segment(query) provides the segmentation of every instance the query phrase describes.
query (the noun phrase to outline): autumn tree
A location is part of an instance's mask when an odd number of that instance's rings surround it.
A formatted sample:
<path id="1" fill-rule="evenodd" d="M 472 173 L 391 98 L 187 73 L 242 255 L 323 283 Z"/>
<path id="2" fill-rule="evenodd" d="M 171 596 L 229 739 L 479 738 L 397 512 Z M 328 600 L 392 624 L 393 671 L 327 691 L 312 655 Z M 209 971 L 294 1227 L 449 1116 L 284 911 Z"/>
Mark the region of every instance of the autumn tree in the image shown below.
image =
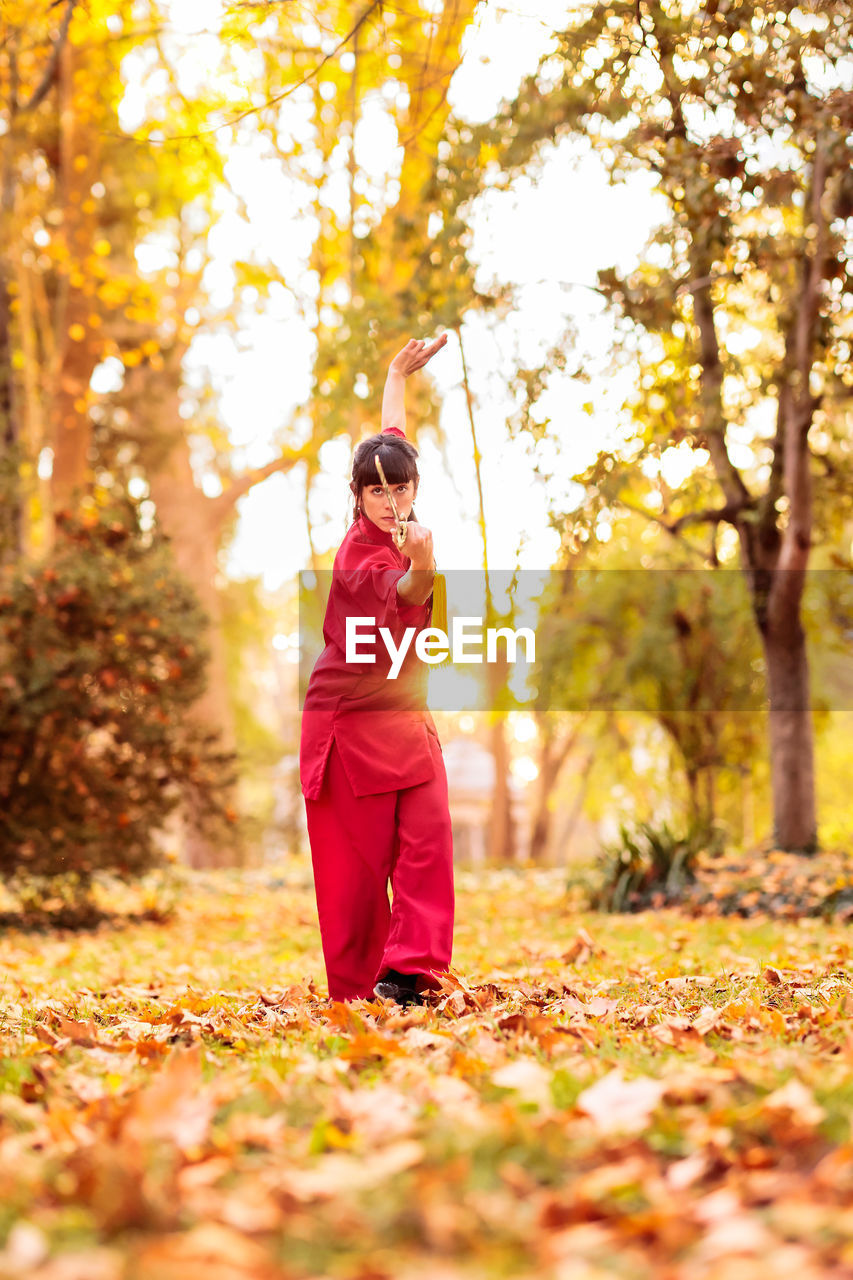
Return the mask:
<path id="1" fill-rule="evenodd" d="M 653 554 L 648 540 L 645 568 L 632 563 L 640 519 L 634 514 L 620 521 L 609 540 L 573 568 L 555 571 L 541 604 L 542 617 L 538 626 L 537 707 L 574 712 L 581 721 L 592 712 L 642 715 L 655 721 L 670 741 L 675 767 L 684 781 L 683 821 L 696 829 L 710 830 L 718 816 L 718 791 L 724 774 L 737 775 L 755 752 L 763 724 L 759 646 L 749 614 L 747 591 L 737 570 L 714 572 L 692 562 L 685 549 L 658 544 Z M 597 716 L 603 734 L 609 731 L 607 721 Z"/>
<path id="2" fill-rule="evenodd" d="M 227 694 L 216 557 L 224 529 L 241 493 L 290 461 L 280 455 L 269 468 L 227 477 L 228 493 L 214 504 L 196 487 L 189 463 L 188 424 L 181 416 L 182 360 L 194 333 L 188 308 L 200 300 L 201 266 L 193 269 L 187 256 L 214 219 L 209 200 L 223 177 L 221 156 L 210 137 L 209 118 L 221 105 L 218 94 L 208 93 L 201 104 L 181 94 L 163 37 L 166 25 L 158 6 L 151 4 L 148 23 L 105 6 L 68 4 L 43 14 L 32 6 L 7 6 L 3 69 L 8 81 L 9 126 L 3 138 L 5 259 L 2 296 L 6 438 L 17 445 L 15 464 L 20 476 L 6 539 L 9 556 L 48 554 L 54 524 L 94 491 L 97 496 L 142 480 L 157 499 L 157 519 L 205 611 L 197 615 L 208 633 L 209 679 L 195 684 L 193 715 L 207 730 L 219 733 L 228 751 L 236 746 Z M 119 107 L 126 85 L 125 57 L 141 50 L 146 54 L 135 72 L 139 92 L 148 92 L 142 64 L 161 74 L 161 91 L 148 97 L 149 110 L 160 125 L 166 117 L 176 136 L 167 147 L 153 123 L 150 136 L 128 136 L 120 126 Z M 177 269 L 141 274 L 135 253 L 150 235 L 175 238 Z M 210 861 L 214 845 L 201 829 L 188 822 L 189 861 Z M 99 366 L 120 389 L 107 395 L 92 378 Z M 51 474 L 41 468 L 46 456 L 52 459 Z"/>
<path id="3" fill-rule="evenodd" d="M 597 282 L 614 315 L 621 353 L 638 367 L 639 385 L 630 406 L 637 428 L 631 449 L 604 452 L 582 478 L 602 503 L 639 499 L 658 486 L 645 484 L 640 464 L 683 442 L 694 454 L 690 478 L 644 509 L 686 540 L 710 530 L 709 563 L 725 558 L 724 528 L 733 529 L 766 662 L 775 841 L 786 850 L 812 851 L 817 843 L 809 663 L 800 609 L 812 544 L 834 528 L 849 499 L 850 304 L 853 299 L 849 261 L 853 190 L 850 143 L 853 101 L 843 73 L 853 34 L 850 8 L 759 2 L 699 5 L 645 1 L 584 5 L 554 40 L 536 71 L 490 123 L 471 132 L 453 163 L 482 178 L 480 147 L 489 140 L 497 150 L 503 183 L 538 160 L 546 143 L 574 137 L 594 147 L 614 182 L 642 172 L 652 174 L 669 211 L 651 239 L 646 261 L 633 271 L 604 270 Z"/>
<path id="4" fill-rule="evenodd" d="M 159 322 L 158 301 L 139 274 L 132 250 L 144 234 L 150 194 L 137 178 L 138 150 L 119 130 L 118 107 L 124 92 L 120 61 L 138 39 L 109 5 L 34 5 L 23 2 L 4 7 L 5 32 L 0 67 L 6 88 L 7 124 L 2 140 L 4 170 L 2 295 L 3 329 L 0 364 L 8 415 L 6 434 L 20 451 L 19 552 L 43 555 L 52 540 L 52 517 L 88 490 L 94 473 L 91 377 L 102 360 L 133 344 L 122 344 L 125 318 L 146 316 L 151 330 Z M 47 457 L 51 463 L 37 475 L 37 465 Z"/>

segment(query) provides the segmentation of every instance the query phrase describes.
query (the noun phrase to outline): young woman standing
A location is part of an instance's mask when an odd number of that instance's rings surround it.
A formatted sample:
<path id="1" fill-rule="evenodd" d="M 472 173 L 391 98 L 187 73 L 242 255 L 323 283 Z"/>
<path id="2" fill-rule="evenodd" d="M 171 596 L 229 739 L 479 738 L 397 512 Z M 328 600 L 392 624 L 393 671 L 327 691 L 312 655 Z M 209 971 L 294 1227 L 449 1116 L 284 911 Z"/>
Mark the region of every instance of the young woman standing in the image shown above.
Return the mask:
<path id="1" fill-rule="evenodd" d="M 411 339 L 391 362 L 383 394 L 381 432 L 361 442 L 354 454 L 351 485 L 356 513 L 335 558 L 323 629 L 325 645 L 310 678 L 303 707 L 300 764 L 329 997 L 335 1000 L 389 998 L 400 1004 L 420 1003 L 423 990 L 440 987 L 435 975 L 446 969 L 451 960 L 454 910 L 452 843 L 446 775 L 438 735 L 425 702 L 425 671 L 411 644 L 397 679 L 388 680 L 389 659 L 382 644 L 375 646 L 375 662 L 346 662 L 346 617 L 375 618 L 375 634 L 384 625 L 398 643 L 407 626 L 419 631 L 431 624 L 434 565 L 432 532 L 417 522 L 413 508 L 419 481 L 416 450 L 405 439 L 404 381 L 446 345 L 446 334 L 432 343 Z M 377 471 L 378 456 L 400 517 L 407 522 L 402 550 L 394 540 L 397 521 Z M 394 900 L 389 908 L 388 880 Z"/>

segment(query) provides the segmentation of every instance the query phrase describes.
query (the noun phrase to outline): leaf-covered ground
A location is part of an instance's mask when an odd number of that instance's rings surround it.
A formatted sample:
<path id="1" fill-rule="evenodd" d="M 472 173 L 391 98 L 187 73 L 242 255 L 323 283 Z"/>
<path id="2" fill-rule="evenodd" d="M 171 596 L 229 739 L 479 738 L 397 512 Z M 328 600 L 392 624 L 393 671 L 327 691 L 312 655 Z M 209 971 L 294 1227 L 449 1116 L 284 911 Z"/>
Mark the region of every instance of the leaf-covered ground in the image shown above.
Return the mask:
<path id="1" fill-rule="evenodd" d="M 355 1280 L 686 1278 L 853 1277 L 853 1047 L 849 928 L 817 919 L 688 918 L 673 908 L 615 917 L 580 911 L 560 871 L 458 873 L 454 976 L 428 1007 L 400 1011 L 377 1002 L 333 1003 L 327 1001 L 310 876 L 301 864 L 290 872 L 176 872 L 179 893 L 173 918 L 59 934 L 7 929 L 0 943 L 0 1276 L 61 1280 L 218 1280 L 340 1277 Z"/>

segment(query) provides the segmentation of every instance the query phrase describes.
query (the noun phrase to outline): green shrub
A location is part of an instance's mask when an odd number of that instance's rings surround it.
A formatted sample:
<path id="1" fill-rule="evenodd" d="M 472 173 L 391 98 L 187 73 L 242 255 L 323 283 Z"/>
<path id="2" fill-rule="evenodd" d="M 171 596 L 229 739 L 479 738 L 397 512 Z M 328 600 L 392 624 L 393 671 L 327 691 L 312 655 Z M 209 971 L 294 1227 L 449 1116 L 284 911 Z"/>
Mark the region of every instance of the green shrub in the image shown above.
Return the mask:
<path id="1" fill-rule="evenodd" d="M 51 556 L 36 566 L 5 567 L 0 578 L 0 872 L 10 889 L 32 896 L 40 882 L 52 880 L 83 895 L 94 872 L 105 868 L 124 878 L 137 875 L 162 861 L 155 833 L 178 803 L 198 827 L 212 834 L 230 830 L 234 817 L 219 800 L 233 777 L 234 757 L 187 714 L 204 687 L 207 652 L 200 640 L 206 620 L 189 584 L 177 573 L 163 535 L 141 531 L 136 506 L 129 500 L 110 509 L 61 518 Z"/>
<path id="2" fill-rule="evenodd" d="M 637 910 L 668 900 L 677 900 L 685 885 L 696 881 L 696 859 L 702 851 L 721 852 L 723 834 L 719 828 L 697 822 L 691 823 L 684 835 L 679 836 L 664 822 L 657 826 L 643 821 L 632 829 L 621 823 L 619 841 L 603 848 L 597 869 L 600 875 L 600 883 L 590 894 L 590 906 L 595 909 L 615 912 Z"/>

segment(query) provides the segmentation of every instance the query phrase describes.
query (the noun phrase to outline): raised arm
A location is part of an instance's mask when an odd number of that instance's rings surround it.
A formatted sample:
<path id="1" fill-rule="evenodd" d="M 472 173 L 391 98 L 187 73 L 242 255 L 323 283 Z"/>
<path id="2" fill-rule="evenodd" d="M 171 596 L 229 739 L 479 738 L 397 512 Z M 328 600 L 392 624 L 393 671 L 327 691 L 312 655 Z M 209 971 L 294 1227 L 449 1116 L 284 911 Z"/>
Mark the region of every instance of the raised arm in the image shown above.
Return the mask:
<path id="1" fill-rule="evenodd" d="M 388 431 L 405 437 L 406 416 L 405 411 L 405 381 L 410 374 L 423 367 L 447 342 L 446 332 L 430 344 L 422 340 L 410 339 L 404 348 L 395 356 L 390 365 L 383 392 L 381 423 L 381 431 Z"/>

